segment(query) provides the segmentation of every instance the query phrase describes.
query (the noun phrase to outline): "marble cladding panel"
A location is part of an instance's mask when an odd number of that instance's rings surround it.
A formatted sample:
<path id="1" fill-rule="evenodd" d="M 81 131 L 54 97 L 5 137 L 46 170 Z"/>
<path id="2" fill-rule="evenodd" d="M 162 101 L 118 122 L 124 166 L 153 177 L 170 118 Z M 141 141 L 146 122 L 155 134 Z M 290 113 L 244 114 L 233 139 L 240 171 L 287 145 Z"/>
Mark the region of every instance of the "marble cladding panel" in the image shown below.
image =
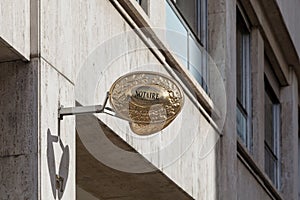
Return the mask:
<path id="1" fill-rule="evenodd" d="M 0 38 L 5 41 L 6 45 L 8 45 L 10 49 L 14 49 L 14 51 L 17 55 L 12 58 L 15 58 L 19 56 L 23 59 L 29 60 L 30 54 L 30 0 L 2 0 L 0 6 Z M 4 58 L 0 57 L 4 60 L 9 60 L 9 58 Z"/>
<path id="2" fill-rule="evenodd" d="M 59 124 L 58 117 L 58 109 L 60 105 L 67 107 L 75 106 L 74 93 L 74 85 L 68 80 L 54 69 L 49 64 L 42 60 L 40 73 L 41 75 L 40 82 L 41 86 L 40 91 L 41 91 L 40 104 L 40 134 L 39 149 L 40 155 L 39 159 L 40 167 L 40 192 L 41 199 L 75 199 L 75 187 L 76 183 L 75 178 L 75 170 L 76 166 L 75 157 L 76 145 L 75 138 L 75 116 L 66 116 Z M 58 192 L 55 187 L 55 180 L 56 174 L 63 178 L 63 192 Z"/>

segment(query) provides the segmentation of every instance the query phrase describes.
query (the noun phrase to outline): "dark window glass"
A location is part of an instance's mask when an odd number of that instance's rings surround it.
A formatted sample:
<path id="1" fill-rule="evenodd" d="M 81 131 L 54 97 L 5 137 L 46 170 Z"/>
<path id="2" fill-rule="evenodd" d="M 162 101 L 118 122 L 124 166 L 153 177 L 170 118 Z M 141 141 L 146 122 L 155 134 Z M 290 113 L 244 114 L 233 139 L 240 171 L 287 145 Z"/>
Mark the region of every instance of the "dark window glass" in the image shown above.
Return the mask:
<path id="1" fill-rule="evenodd" d="M 206 9 L 207 5 L 206 0 L 176 0 L 172 1 L 175 2 L 176 6 L 186 22 L 192 31 L 198 38 L 201 41 L 202 45 L 206 46 L 206 31 L 207 31 L 206 27 L 207 21 L 206 23 L 207 13 Z"/>
<path id="2" fill-rule="evenodd" d="M 200 1 L 198 0 L 176 0 L 176 4 L 179 10 L 182 14 L 192 30 L 198 35 L 200 32 L 200 27 L 198 23 L 200 22 L 200 16 L 199 11 L 200 11 L 199 7 L 200 5 Z"/>

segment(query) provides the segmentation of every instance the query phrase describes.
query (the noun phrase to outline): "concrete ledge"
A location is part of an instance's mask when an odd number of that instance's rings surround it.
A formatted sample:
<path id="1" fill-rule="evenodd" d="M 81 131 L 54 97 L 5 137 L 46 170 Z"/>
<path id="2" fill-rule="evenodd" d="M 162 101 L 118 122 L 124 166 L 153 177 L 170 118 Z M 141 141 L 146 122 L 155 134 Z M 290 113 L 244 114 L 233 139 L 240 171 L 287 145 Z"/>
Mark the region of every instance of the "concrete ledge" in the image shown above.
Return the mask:
<path id="1" fill-rule="evenodd" d="M 237 155 L 239 159 L 247 168 L 253 176 L 262 187 L 270 196 L 271 197 L 278 200 L 283 200 L 283 198 L 276 188 L 275 187 L 271 182 L 267 176 L 263 171 L 256 163 L 250 154 L 249 154 L 247 149 L 240 143 L 242 142 L 237 141 Z"/>
<path id="2" fill-rule="evenodd" d="M 132 167 L 139 165 L 148 168 L 153 168 L 153 171 L 148 173 L 128 173 L 116 170 L 107 166 L 97 159 L 87 150 L 80 138 L 80 134 L 77 133 L 76 144 L 76 155 L 77 167 L 76 172 L 77 187 L 81 188 L 94 197 L 105 200 L 114 199 L 124 200 L 139 199 L 147 200 L 160 199 L 168 199 L 193 200 L 185 191 L 176 184 L 162 172 L 157 169 L 147 160 L 124 141 L 102 122 L 94 116 L 76 116 L 77 131 L 86 134 L 95 135 L 108 138 L 108 142 L 112 142 L 117 147 L 126 151 L 138 154 L 135 159 L 130 161 L 130 157 L 122 157 L 128 159 L 121 162 L 132 162 Z M 115 158 L 115 152 L 109 151 L 105 141 L 102 145 L 102 151 L 99 153 L 104 153 L 109 157 Z M 78 192 L 77 195 L 81 195 Z"/>

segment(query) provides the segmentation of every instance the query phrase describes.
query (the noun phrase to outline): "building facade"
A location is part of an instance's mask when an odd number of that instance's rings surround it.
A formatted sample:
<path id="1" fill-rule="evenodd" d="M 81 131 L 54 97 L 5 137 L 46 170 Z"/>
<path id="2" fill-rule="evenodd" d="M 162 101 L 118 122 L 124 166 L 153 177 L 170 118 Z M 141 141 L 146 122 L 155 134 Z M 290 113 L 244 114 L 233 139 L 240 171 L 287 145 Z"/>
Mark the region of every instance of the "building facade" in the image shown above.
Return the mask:
<path id="1" fill-rule="evenodd" d="M 260 200 L 273 199 L 300 200 L 300 153 L 299 114 L 300 42 L 299 1 L 267 0 L 108 0 L 64 0 L 60 1 L 38 0 L 2 0 L 0 7 L 0 193 L 0 199 L 118 199 L 122 200 L 137 199 L 226 199 Z M 112 96 L 108 97 L 107 107 L 100 114 L 69 116 L 59 115 L 69 107 L 91 106 L 90 110 L 97 110 L 97 106 L 104 105 L 107 93 L 118 78 L 133 72 L 132 82 L 127 76 L 124 86 L 137 82 L 145 83 L 147 76 L 137 76 L 141 73 L 153 72 L 159 77 L 152 83 L 159 85 L 165 84 L 162 77 L 168 77 L 180 86 L 184 99 L 181 111 L 170 124 L 155 124 L 151 114 L 159 111 L 153 106 L 146 114 L 151 120 L 141 129 L 131 121 L 116 118 L 117 111 L 112 109 Z M 140 135 L 133 133 L 151 128 L 160 129 L 156 134 Z M 124 110 L 131 110 L 130 105 L 125 105 Z M 143 113 L 136 112 L 135 116 L 141 117 Z"/>

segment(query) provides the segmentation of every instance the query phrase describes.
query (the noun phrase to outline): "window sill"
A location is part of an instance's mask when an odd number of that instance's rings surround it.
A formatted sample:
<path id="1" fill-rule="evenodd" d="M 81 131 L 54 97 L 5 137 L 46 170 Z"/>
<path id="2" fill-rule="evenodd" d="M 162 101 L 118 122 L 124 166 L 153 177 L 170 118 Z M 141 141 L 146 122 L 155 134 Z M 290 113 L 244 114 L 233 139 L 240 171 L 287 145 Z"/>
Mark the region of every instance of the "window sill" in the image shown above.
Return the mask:
<path id="1" fill-rule="evenodd" d="M 195 99 L 195 101 L 201 105 L 199 109 L 213 126 L 220 135 L 221 133 L 220 128 L 213 122 L 220 117 L 220 112 L 214 104 L 210 97 L 206 93 L 197 81 L 190 75 L 188 70 L 180 63 L 179 59 L 175 57 L 158 36 L 152 28 L 151 30 L 152 25 L 149 17 L 135 0 L 110 0 L 112 3 L 119 11 L 131 26 L 136 29 L 141 29 L 142 34 L 138 34 L 144 42 L 150 44 L 147 46 L 156 46 L 156 50 L 149 48 L 155 55 L 161 63 L 165 63 L 164 62 L 174 70 L 178 72 L 177 77 L 179 73 L 181 76 L 179 77 L 186 87 L 189 92 Z"/>
<path id="2" fill-rule="evenodd" d="M 276 188 L 272 182 L 268 177 L 264 171 L 257 165 L 249 151 L 241 141 L 237 140 L 237 155 L 239 159 L 247 168 L 254 177 L 267 193 L 272 197 L 273 197 L 278 200 L 283 200 L 283 198 L 280 193 Z"/>

